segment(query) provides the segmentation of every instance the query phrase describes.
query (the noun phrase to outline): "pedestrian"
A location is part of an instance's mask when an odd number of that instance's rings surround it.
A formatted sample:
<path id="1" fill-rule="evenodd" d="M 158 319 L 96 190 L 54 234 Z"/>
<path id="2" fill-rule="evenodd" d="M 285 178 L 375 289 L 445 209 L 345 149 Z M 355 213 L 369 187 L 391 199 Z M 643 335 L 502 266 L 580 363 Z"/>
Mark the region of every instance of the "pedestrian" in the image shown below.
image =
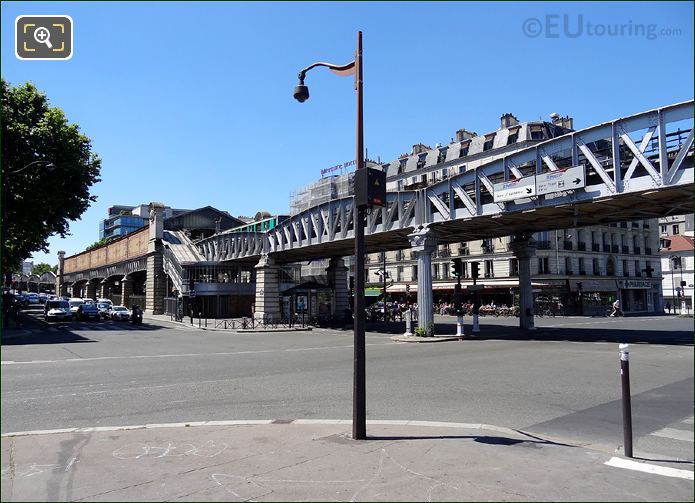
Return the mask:
<path id="1" fill-rule="evenodd" d="M 612 306 L 613 310 L 611 314 L 610 315 L 611 317 L 620 316 L 623 314 L 620 307 L 620 300 L 616 299 Z"/>
<path id="2" fill-rule="evenodd" d="M 671 306 L 670 302 L 667 302 L 665 306 L 668 312 L 669 315 L 671 312 Z"/>

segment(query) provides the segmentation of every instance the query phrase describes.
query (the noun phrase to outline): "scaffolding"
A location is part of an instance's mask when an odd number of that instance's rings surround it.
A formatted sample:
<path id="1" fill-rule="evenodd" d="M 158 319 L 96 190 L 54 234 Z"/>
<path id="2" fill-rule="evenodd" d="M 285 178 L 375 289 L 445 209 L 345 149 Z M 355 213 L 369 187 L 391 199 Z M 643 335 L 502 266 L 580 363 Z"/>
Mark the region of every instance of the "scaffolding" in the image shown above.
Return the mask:
<path id="1" fill-rule="evenodd" d="M 347 174 L 329 176 L 320 179 L 290 194 L 290 215 L 292 216 L 310 208 L 336 199 L 340 199 L 354 194 L 354 173 L 345 173 Z"/>

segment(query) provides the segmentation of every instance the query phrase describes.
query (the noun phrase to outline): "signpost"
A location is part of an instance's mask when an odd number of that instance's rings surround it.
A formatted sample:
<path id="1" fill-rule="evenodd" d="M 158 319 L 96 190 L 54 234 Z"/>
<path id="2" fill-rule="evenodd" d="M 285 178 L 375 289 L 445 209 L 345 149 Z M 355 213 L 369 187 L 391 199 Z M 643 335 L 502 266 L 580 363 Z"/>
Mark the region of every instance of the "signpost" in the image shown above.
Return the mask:
<path id="1" fill-rule="evenodd" d="M 536 195 L 536 175 L 494 184 L 493 189 L 494 194 L 493 199 L 495 203 L 499 202 L 510 201 L 518 199 L 531 197 Z"/>
<path id="2" fill-rule="evenodd" d="M 533 175 L 509 181 L 494 184 L 493 189 L 494 194 L 493 198 L 494 202 L 504 202 L 552 193 L 584 188 L 586 184 L 585 170 L 584 166 L 576 166 L 537 175 Z"/>
<path id="3" fill-rule="evenodd" d="M 536 175 L 536 195 L 542 195 L 550 193 L 558 192 L 576 189 L 585 187 L 586 183 L 585 176 L 585 170 L 583 166 L 577 166 L 569 168 L 553 171 L 544 174 Z"/>

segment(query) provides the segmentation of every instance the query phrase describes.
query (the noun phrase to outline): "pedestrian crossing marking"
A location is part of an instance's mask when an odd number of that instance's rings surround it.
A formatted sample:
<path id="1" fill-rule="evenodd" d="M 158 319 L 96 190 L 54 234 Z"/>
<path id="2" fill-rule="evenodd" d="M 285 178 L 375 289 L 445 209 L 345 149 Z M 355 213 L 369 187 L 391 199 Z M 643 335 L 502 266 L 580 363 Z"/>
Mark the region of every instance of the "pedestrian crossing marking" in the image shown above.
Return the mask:
<path id="1" fill-rule="evenodd" d="M 633 461 L 621 458 L 614 457 L 604 463 L 605 465 L 638 471 L 671 477 L 682 478 L 692 480 L 694 479 L 694 475 L 692 471 L 678 469 Z"/>
<path id="2" fill-rule="evenodd" d="M 694 442 L 695 440 L 693 431 L 682 430 L 673 428 L 664 428 L 651 433 L 650 435 L 655 436 L 667 438 L 682 441 Z"/>

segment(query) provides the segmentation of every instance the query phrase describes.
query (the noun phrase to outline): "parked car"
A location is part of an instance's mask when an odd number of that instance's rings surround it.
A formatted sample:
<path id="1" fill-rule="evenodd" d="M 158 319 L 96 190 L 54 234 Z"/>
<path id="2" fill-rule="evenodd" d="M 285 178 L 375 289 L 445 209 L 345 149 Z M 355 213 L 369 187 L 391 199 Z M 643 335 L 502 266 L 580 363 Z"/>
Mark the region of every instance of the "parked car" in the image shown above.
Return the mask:
<path id="1" fill-rule="evenodd" d="M 101 318 L 105 319 L 109 319 L 111 316 L 112 305 L 111 303 L 103 302 L 99 302 L 96 304 L 100 314 Z"/>
<path id="2" fill-rule="evenodd" d="M 49 296 L 45 293 L 39 293 L 39 302 L 43 304 L 47 301 L 48 297 Z"/>
<path id="3" fill-rule="evenodd" d="M 98 298 L 97 301 L 97 303 L 107 303 L 111 306 L 113 306 L 113 302 L 109 299 L 103 298 Z"/>
<path id="4" fill-rule="evenodd" d="M 20 293 L 16 293 L 14 294 L 15 302 L 21 307 L 26 307 L 28 304 L 28 300 L 26 296 Z"/>
<path id="5" fill-rule="evenodd" d="M 128 321 L 131 316 L 131 312 L 124 306 L 113 306 L 111 313 L 111 319 L 118 321 L 123 320 Z"/>
<path id="6" fill-rule="evenodd" d="M 40 299 L 39 294 L 31 292 L 31 293 L 26 294 L 26 298 L 29 304 L 38 304 L 40 303 Z"/>
<path id="7" fill-rule="evenodd" d="M 44 317 L 45 321 L 72 319 L 72 314 L 70 310 L 70 305 L 67 301 L 63 300 L 50 300 L 46 302 L 44 310 Z"/>
<path id="8" fill-rule="evenodd" d="M 80 320 L 84 321 L 92 319 L 95 320 L 100 320 L 101 316 L 100 312 L 96 304 L 92 303 L 84 303 L 78 307 L 77 316 Z"/>
<path id="9" fill-rule="evenodd" d="M 73 316 L 73 319 L 77 317 L 78 308 L 82 305 L 84 304 L 84 300 L 81 298 L 71 298 L 67 301 L 69 302 L 71 312 Z"/>

